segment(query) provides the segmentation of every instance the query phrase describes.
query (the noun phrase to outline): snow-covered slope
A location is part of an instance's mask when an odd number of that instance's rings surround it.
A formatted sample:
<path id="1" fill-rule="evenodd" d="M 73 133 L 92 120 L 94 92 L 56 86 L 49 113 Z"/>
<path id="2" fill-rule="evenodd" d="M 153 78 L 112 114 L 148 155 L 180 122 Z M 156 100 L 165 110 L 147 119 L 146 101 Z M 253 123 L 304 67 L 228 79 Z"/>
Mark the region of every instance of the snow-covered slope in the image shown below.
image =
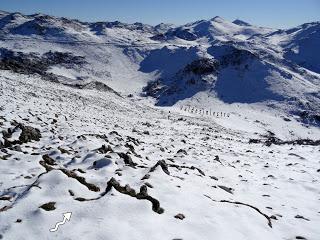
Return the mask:
<path id="1" fill-rule="evenodd" d="M 139 94 L 143 89 L 152 91 L 152 93 L 146 91 L 147 95 L 158 97 L 158 105 L 172 105 L 195 96 L 199 93 L 205 93 L 212 98 L 212 103 L 217 100 L 227 103 L 270 103 L 290 114 L 309 116 L 303 121 L 316 123 L 319 107 L 319 79 L 318 70 L 319 62 L 316 45 L 319 39 L 318 33 L 319 23 L 305 24 L 296 28 L 287 30 L 275 30 L 253 26 L 240 20 L 229 22 L 217 16 L 209 20 L 203 20 L 177 27 L 166 23 L 153 26 L 140 23 L 128 24 L 117 22 L 104 22 L 90 23 L 38 14 L 26 16 L 19 13 L 8 13 L 2 12 L 0 22 L 1 43 L 0 41 L 1 52 L 8 50 L 24 58 L 28 58 L 29 65 L 42 63 L 51 50 L 56 56 L 59 52 L 72 54 L 73 58 L 83 58 L 83 64 L 62 64 L 58 61 L 51 61 L 43 70 L 47 79 L 69 84 L 87 84 L 91 81 L 102 83 L 121 93 L 127 94 L 134 93 Z M 217 62 L 214 72 L 198 73 L 185 71 L 188 66 L 206 61 L 211 59 Z M 17 66 L 8 67 L 12 62 L 3 64 L 2 69 L 10 69 L 25 73 L 40 73 L 34 70 L 18 69 Z M 38 59 L 35 63 L 34 56 Z"/>
<path id="2" fill-rule="evenodd" d="M 0 239 L 139 239 L 209 239 L 269 240 L 296 239 L 318 240 L 320 235 L 319 191 L 320 81 L 318 51 L 319 23 L 311 23 L 287 30 L 276 30 L 258 27 L 239 20 L 230 22 L 219 17 L 178 26 L 163 23 L 155 26 L 139 23 L 104 22 L 90 23 L 38 14 L 28 16 L 18 13 L 0 12 Z M 49 231 L 68 212 L 72 212 L 71 220 L 54 232 Z"/>
<path id="3" fill-rule="evenodd" d="M 283 47 L 284 54 L 284 58 L 285 58 L 297 64 L 310 70 L 315 72 L 320 73 L 320 51 L 318 46 L 320 39 L 320 22 L 314 22 L 312 23 L 307 23 L 292 29 L 286 30 L 280 30 L 273 33 L 265 37 L 270 43 L 277 44 Z"/>

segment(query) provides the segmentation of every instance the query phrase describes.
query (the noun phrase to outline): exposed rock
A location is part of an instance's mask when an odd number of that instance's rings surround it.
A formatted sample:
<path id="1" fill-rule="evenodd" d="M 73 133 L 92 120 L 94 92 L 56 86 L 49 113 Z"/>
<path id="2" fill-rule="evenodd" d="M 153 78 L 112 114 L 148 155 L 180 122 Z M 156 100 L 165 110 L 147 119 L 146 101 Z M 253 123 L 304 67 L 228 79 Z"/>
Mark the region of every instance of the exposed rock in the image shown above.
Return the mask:
<path id="1" fill-rule="evenodd" d="M 217 154 L 214 159 L 216 161 L 220 163 L 221 165 L 222 163 L 220 160 L 219 156 Z"/>
<path id="2" fill-rule="evenodd" d="M 177 220 L 178 219 L 183 220 L 185 217 L 186 216 L 180 213 L 174 216 Z"/>
<path id="3" fill-rule="evenodd" d="M 183 149 L 181 149 L 177 151 L 177 154 L 181 154 L 179 153 L 186 155 L 187 155 L 187 151 Z"/>
<path id="4" fill-rule="evenodd" d="M 169 167 L 173 167 L 179 169 L 179 170 L 184 169 L 198 170 L 199 173 L 203 176 L 205 176 L 205 174 L 201 169 L 194 166 L 182 166 L 175 164 L 168 164 Z"/>
<path id="5" fill-rule="evenodd" d="M 307 238 L 300 236 L 296 236 L 296 239 L 303 240 L 307 240 Z"/>
<path id="6" fill-rule="evenodd" d="M 61 147 L 58 147 L 58 150 L 63 154 L 71 154 L 70 151 L 67 150 Z"/>
<path id="7" fill-rule="evenodd" d="M 218 185 L 218 187 L 231 194 L 233 194 L 233 189 L 222 185 Z"/>
<path id="8" fill-rule="evenodd" d="M 214 176 L 210 176 L 210 178 L 216 181 L 218 181 L 218 178 Z"/>
<path id="9" fill-rule="evenodd" d="M 320 140 L 302 139 L 293 140 L 289 141 L 285 141 L 275 137 L 271 136 L 270 136 L 266 138 L 268 139 L 251 139 L 250 138 L 249 143 L 253 144 L 252 143 L 256 144 L 259 143 L 265 144 L 267 146 L 271 146 L 272 144 L 277 145 L 305 145 L 316 146 L 320 146 Z"/>
<path id="10" fill-rule="evenodd" d="M 70 195 L 71 196 L 75 196 L 74 192 L 72 190 L 68 190 L 68 191 Z"/>
<path id="11" fill-rule="evenodd" d="M 83 65 L 85 62 L 84 57 L 71 55 L 73 53 L 61 52 L 54 52 L 50 51 L 46 53 L 41 56 L 35 53 L 29 53 L 17 52 L 10 50 L 0 48 L 0 69 L 5 70 L 10 70 L 17 73 L 26 74 L 37 74 L 41 76 L 45 79 L 52 81 L 57 81 L 57 76 L 51 73 L 48 73 L 47 70 L 52 66 L 57 64 L 67 68 L 70 68 L 75 65 Z"/>
<path id="12" fill-rule="evenodd" d="M 159 214 L 162 214 L 164 211 L 164 209 L 160 207 L 160 202 L 156 199 L 148 195 L 147 188 L 145 185 L 141 186 L 140 191 L 139 193 L 136 193 L 134 189 L 133 189 L 128 185 L 127 185 L 124 187 L 122 187 L 118 181 L 116 179 L 112 178 L 108 181 L 107 186 L 107 187 L 105 191 L 102 195 L 103 196 L 107 194 L 112 188 L 114 188 L 119 192 L 141 200 L 147 200 L 151 202 L 153 211 Z"/>
<path id="13" fill-rule="evenodd" d="M 144 177 L 140 180 L 145 180 L 150 178 L 150 174 L 148 174 L 144 175 Z"/>
<path id="14" fill-rule="evenodd" d="M 219 62 L 218 62 L 215 60 L 207 58 L 203 58 L 196 60 L 186 66 L 184 70 L 187 73 L 192 73 L 197 75 L 201 75 L 208 74 L 217 73 L 218 71 L 219 66 Z"/>
<path id="15" fill-rule="evenodd" d="M 309 219 L 304 217 L 300 215 L 296 215 L 295 218 L 300 219 L 306 220 L 307 221 L 311 221 Z"/>
<path id="16" fill-rule="evenodd" d="M 178 29 L 171 31 L 170 30 L 167 34 L 166 33 L 167 37 L 173 36 L 176 37 L 189 41 L 193 41 L 197 39 L 197 35 L 196 35 L 189 30 L 191 29 L 179 28 Z"/>
<path id="17" fill-rule="evenodd" d="M 20 143 L 25 143 L 29 142 L 33 140 L 38 141 L 40 140 L 41 136 L 40 130 L 32 127 L 23 125 L 24 124 L 18 124 L 20 125 L 16 126 L 22 130 L 22 134 L 21 132 L 19 139 L 22 142 Z"/>
<path id="18" fill-rule="evenodd" d="M 48 155 L 43 155 L 42 157 L 45 163 L 46 164 L 51 166 L 58 165 L 54 162 L 56 161 L 53 159 Z"/>
<path id="19" fill-rule="evenodd" d="M 168 164 L 164 161 L 166 160 L 161 160 L 159 161 L 151 168 L 149 172 L 154 172 L 158 166 L 160 166 L 164 172 L 168 175 L 170 175 L 169 169 L 168 168 Z"/>
<path id="20" fill-rule="evenodd" d="M 93 184 L 87 182 L 85 178 L 77 175 L 75 172 L 70 171 L 66 169 L 60 168 L 59 170 L 61 171 L 69 177 L 76 179 L 76 180 L 87 187 L 90 191 L 99 192 L 100 190 L 101 189 L 97 186 Z"/>
<path id="21" fill-rule="evenodd" d="M 268 222 L 268 226 L 271 228 L 272 228 L 272 224 L 271 219 L 268 215 L 264 213 L 259 209 L 256 207 L 249 204 L 244 203 L 237 201 L 221 200 L 219 201 L 215 200 L 209 196 L 207 195 L 203 195 L 212 201 L 214 202 L 227 203 L 238 205 L 241 205 L 249 207 L 253 209 L 266 218 Z"/>
<path id="22" fill-rule="evenodd" d="M 21 146 L 19 145 L 15 145 L 17 146 L 13 146 L 11 149 L 11 150 L 19 152 L 22 152 Z"/>
<path id="23" fill-rule="evenodd" d="M 55 204 L 57 203 L 53 202 L 50 202 L 46 203 L 40 206 L 39 208 L 41 208 L 45 210 L 46 211 L 52 211 L 56 209 Z"/>
<path id="24" fill-rule="evenodd" d="M 125 164 L 129 165 L 131 167 L 135 168 L 137 164 L 133 162 L 133 161 L 130 155 L 126 153 L 117 153 L 121 159 L 122 158 L 124 160 Z"/>
<path id="25" fill-rule="evenodd" d="M 150 183 L 146 182 L 145 185 L 150 188 L 154 188 L 153 187 Z"/>
<path id="26" fill-rule="evenodd" d="M 161 78 L 154 81 L 149 82 L 147 86 L 143 88 L 143 93 L 144 91 L 147 96 L 157 97 L 156 98 L 158 97 L 168 89 L 168 87 L 162 83 L 163 79 L 162 80 Z"/>
<path id="27" fill-rule="evenodd" d="M 25 143 L 32 141 L 32 140 L 39 141 L 41 137 L 41 134 L 39 130 L 30 126 L 26 126 L 20 123 L 19 124 L 15 122 L 13 124 L 17 125 L 13 128 L 14 129 L 10 128 L 2 131 L 2 135 L 4 140 L 4 143 L 0 145 L 0 148 L 11 147 L 14 145 L 19 144 L 19 145 Z M 21 131 L 19 138 L 19 140 L 10 141 L 9 139 L 11 138 L 12 134 L 18 130 L 19 128 Z M 21 151 L 21 148 L 15 146 L 15 150 L 17 150 Z"/>
<path id="28" fill-rule="evenodd" d="M 58 168 L 55 170 L 58 170 L 62 172 L 69 177 L 76 179 L 77 181 L 87 187 L 90 191 L 99 192 L 100 190 L 101 189 L 97 186 L 93 184 L 87 182 L 85 178 L 77 175 L 74 171 L 71 171 L 64 168 Z M 42 165 L 45 168 L 47 172 L 54 170 L 56 169 L 48 164 L 47 164 L 45 160 L 39 162 L 41 166 Z M 49 161 L 51 161 L 50 159 Z"/>
<path id="29" fill-rule="evenodd" d="M 109 144 L 106 148 L 106 145 L 102 145 L 99 149 L 95 150 L 98 152 L 104 154 L 111 152 L 114 152 L 110 145 Z"/>
<path id="30" fill-rule="evenodd" d="M 123 97 L 120 94 L 110 87 L 104 83 L 97 81 L 92 81 L 88 83 L 76 84 L 64 84 L 71 87 L 81 89 L 88 89 L 102 91 L 107 92 L 111 92 L 120 97 Z"/>
<path id="31" fill-rule="evenodd" d="M 0 196 L 0 201 L 10 201 L 12 197 L 10 196 Z"/>

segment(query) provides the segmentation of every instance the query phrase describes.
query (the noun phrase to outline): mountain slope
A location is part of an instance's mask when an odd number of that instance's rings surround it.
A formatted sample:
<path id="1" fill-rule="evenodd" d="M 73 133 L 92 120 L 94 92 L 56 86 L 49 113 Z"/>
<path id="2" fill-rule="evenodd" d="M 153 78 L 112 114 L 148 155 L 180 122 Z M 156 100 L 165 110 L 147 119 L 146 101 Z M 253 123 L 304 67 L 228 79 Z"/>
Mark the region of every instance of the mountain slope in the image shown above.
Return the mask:
<path id="1" fill-rule="evenodd" d="M 320 235 L 319 196 L 320 76 L 317 71 L 317 57 L 308 54 L 319 50 L 309 43 L 317 40 L 317 23 L 312 23 L 281 31 L 257 27 L 239 20 L 229 22 L 219 17 L 179 26 L 160 24 L 155 26 L 139 23 L 104 22 L 90 23 L 38 14 L 28 16 L 18 13 L 0 12 L 0 239 L 106 239 L 119 240 L 210 239 L 268 240 L 299 239 L 318 240 Z M 71 219 L 55 232 L 49 232 L 65 213 L 72 212 Z"/>
<path id="2" fill-rule="evenodd" d="M 219 101 L 226 103 L 273 104 L 286 113 L 297 115 L 307 112 L 308 119 L 302 118 L 302 121 L 315 123 L 319 110 L 319 95 L 318 54 L 312 54 L 317 48 L 319 23 L 311 23 L 287 30 L 275 30 L 253 26 L 240 20 L 229 22 L 217 16 L 209 20 L 203 20 L 177 27 L 167 24 L 152 26 L 139 23 L 129 24 L 118 22 L 108 22 L 88 23 L 38 14 L 26 16 L 19 13 L 3 13 L 0 22 L 2 39 L 0 47 L 21 55 L 19 51 L 24 53 L 28 63 L 40 67 L 29 56 L 34 56 L 38 59 L 46 59 L 47 49 L 60 53 L 66 52 L 75 58 L 79 57 L 83 58 L 83 65 L 52 62 L 46 67 L 44 75 L 48 79 L 70 85 L 88 84 L 90 81 L 103 83 L 118 92 L 126 94 L 135 93 L 140 94 L 143 88 L 146 95 L 156 97 L 158 105 L 173 105 L 193 97 L 197 98 L 197 93 L 205 93 L 212 98 L 212 102 Z M 206 61 L 211 59 L 218 63 L 214 72 L 194 73 L 186 71 L 188 66 Z M 14 62 L 10 60 L 2 64 L 3 69 L 17 69 L 17 66 L 8 66 Z M 29 70 L 21 69 L 17 72 L 33 73 Z"/>

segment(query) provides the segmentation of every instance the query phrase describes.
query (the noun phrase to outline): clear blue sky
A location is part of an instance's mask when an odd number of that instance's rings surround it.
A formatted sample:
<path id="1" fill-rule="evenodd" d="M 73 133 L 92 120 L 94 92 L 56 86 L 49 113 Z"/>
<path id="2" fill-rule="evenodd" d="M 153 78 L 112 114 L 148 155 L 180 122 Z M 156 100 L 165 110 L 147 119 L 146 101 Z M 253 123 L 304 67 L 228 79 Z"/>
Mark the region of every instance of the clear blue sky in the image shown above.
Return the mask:
<path id="1" fill-rule="evenodd" d="M 130 23 L 136 22 L 140 22 L 152 24 L 157 24 L 161 22 L 169 23 L 182 24 L 203 19 L 209 19 L 217 15 L 229 20 L 233 20 L 238 18 L 256 25 L 280 28 L 286 28 L 296 26 L 306 22 L 316 21 L 320 21 L 320 0 L 217 0 L 0 0 L 0 9 L 11 12 L 16 11 L 28 14 L 39 13 L 39 12 L 57 16 L 61 16 L 79 19 L 85 21 L 113 21 L 117 20 Z"/>

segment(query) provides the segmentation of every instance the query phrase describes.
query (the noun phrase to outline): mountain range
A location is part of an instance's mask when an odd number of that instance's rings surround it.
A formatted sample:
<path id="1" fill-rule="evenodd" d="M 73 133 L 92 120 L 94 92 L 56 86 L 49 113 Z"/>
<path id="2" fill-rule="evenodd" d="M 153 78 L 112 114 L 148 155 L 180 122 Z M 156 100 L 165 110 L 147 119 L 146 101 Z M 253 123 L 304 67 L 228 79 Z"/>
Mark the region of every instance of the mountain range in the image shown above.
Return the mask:
<path id="1" fill-rule="evenodd" d="M 42 14 L 27 15 L 0 11 L 0 239 L 20 240 L 29 239 L 45 239 L 178 240 L 201 239 L 273 240 L 296 239 L 319 240 L 320 232 L 319 192 L 320 127 L 320 22 L 306 23 L 291 29 L 275 29 L 257 26 L 238 19 L 232 22 L 219 17 L 194 22 L 179 26 L 164 23 L 154 26 L 142 23 L 102 22 L 87 22 Z"/>
<path id="2" fill-rule="evenodd" d="M 87 84 L 91 81 L 101 82 L 121 93 L 137 93 L 154 97 L 158 106 L 170 106 L 187 99 L 196 99 L 199 94 L 209 95 L 213 102 L 217 100 L 226 103 L 257 103 L 266 102 L 284 110 L 290 114 L 308 116 L 304 121 L 315 123 L 319 117 L 319 83 L 320 73 L 319 62 L 320 50 L 317 46 L 320 38 L 320 22 L 307 23 L 291 29 L 282 30 L 255 26 L 240 20 L 230 22 L 218 16 L 208 20 L 203 20 L 179 26 L 163 23 L 155 26 L 139 23 L 129 24 L 118 22 L 99 22 L 91 23 L 39 14 L 29 15 L 1 12 L 0 18 L 1 58 L 8 58 L 6 51 L 12 51 L 12 55 L 21 54 L 32 62 L 36 56 L 39 62 L 48 51 L 69 53 L 83 58 L 83 64 L 70 63 L 68 67 L 58 62 L 53 62 L 48 65 L 44 74 L 48 73 L 57 81 L 69 84 Z M 2 69 L 11 68 L 3 64 Z"/>

